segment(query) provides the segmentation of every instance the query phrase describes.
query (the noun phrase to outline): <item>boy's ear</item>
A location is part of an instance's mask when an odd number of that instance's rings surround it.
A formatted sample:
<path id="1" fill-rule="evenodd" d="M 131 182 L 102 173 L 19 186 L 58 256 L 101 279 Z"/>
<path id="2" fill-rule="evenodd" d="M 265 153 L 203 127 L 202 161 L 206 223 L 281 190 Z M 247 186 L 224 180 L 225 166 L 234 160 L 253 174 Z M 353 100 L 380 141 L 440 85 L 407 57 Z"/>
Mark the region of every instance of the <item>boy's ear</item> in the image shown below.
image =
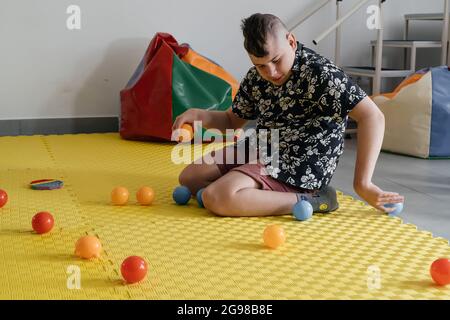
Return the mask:
<path id="1" fill-rule="evenodd" d="M 290 46 L 294 49 L 298 48 L 297 47 L 297 42 L 294 34 L 290 32 L 287 35 L 287 39 Z"/>

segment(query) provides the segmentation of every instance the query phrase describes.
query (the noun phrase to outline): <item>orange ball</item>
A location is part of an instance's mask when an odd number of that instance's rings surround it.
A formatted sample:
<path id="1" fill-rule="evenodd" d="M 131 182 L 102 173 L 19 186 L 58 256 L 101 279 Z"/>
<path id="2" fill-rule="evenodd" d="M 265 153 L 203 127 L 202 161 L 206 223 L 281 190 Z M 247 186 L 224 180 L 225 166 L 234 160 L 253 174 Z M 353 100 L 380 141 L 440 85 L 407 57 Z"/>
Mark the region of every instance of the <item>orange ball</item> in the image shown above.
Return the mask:
<path id="1" fill-rule="evenodd" d="M 129 192 L 126 188 L 122 187 L 115 187 L 111 193 L 111 202 L 115 205 L 124 205 L 128 202 L 129 196 Z"/>
<path id="2" fill-rule="evenodd" d="M 76 242 L 75 249 L 75 254 L 80 257 L 85 259 L 98 258 L 100 257 L 101 249 L 102 251 L 102 246 L 98 238 L 94 236 L 83 236 Z"/>
<path id="3" fill-rule="evenodd" d="M 435 283 L 441 286 L 444 286 L 450 284 L 450 260 L 445 258 L 440 258 L 433 262 L 430 268 L 430 274 Z"/>
<path id="4" fill-rule="evenodd" d="M 235 130 L 235 133 L 233 137 L 233 141 L 236 142 L 243 138 L 245 134 L 245 132 L 242 128 L 238 128 L 240 129 Z"/>
<path id="5" fill-rule="evenodd" d="M 265 228 L 263 235 L 263 239 L 266 246 L 270 248 L 274 249 L 281 245 L 285 242 L 286 238 L 285 232 L 283 228 L 281 226 L 277 225 L 270 225 Z"/>
<path id="6" fill-rule="evenodd" d="M 137 191 L 136 196 L 138 202 L 142 205 L 151 205 L 154 199 L 154 191 L 152 188 L 145 186 L 143 186 Z"/>
<path id="7" fill-rule="evenodd" d="M 185 129 L 180 131 L 181 132 L 179 138 L 178 136 L 178 141 L 181 142 L 187 142 L 192 140 L 194 136 L 194 134 L 193 127 L 189 124 L 183 124 L 181 127 L 181 129 Z"/>

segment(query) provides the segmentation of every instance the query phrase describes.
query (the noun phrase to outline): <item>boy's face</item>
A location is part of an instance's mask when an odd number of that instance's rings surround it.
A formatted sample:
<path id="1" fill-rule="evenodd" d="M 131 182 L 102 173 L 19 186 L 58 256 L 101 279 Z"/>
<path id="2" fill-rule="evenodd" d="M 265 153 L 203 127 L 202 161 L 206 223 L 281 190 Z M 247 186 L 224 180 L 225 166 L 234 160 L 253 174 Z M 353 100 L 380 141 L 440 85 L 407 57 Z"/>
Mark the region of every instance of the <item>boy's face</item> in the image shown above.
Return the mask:
<path id="1" fill-rule="evenodd" d="M 297 43 L 294 35 L 285 31 L 281 31 L 276 35 L 268 35 L 265 49 L 266 48 L 268 55 L 264 57 L 256 57 L 251 54 L 249 56 L 253 64 L 255 65 L 258 72 L 262 78 L 278 86 L 284 84 L 289 78 L 292 72 L 291 70 L 294 62 L 296 49 L 297 49 Z"/>

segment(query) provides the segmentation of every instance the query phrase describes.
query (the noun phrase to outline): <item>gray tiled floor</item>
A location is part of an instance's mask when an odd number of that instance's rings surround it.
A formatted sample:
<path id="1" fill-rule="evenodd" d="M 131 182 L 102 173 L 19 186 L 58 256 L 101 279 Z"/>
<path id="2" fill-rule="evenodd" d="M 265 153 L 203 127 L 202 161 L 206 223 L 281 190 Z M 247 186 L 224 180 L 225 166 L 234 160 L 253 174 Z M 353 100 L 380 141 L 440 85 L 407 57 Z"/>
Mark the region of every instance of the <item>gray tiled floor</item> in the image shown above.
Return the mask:
<path id="1" fill-rule="evenodd" d="M 405 222 L 416 224 L 420 230 L 431 231 L 433 235 L 450 239 L 450 160 L 427 160 L 385 153 L 381 153 L 378 161 L 373 180 L 382 190 L 397 192 L 405 196 L 405 207 L 400 216 Z M 345 152 L 341 157 L 340 162 L 332 181 L 332 185 L 338 189 L 359 199 L 352 187 L 356 150 L 356 139 L 346 140 Z"/>

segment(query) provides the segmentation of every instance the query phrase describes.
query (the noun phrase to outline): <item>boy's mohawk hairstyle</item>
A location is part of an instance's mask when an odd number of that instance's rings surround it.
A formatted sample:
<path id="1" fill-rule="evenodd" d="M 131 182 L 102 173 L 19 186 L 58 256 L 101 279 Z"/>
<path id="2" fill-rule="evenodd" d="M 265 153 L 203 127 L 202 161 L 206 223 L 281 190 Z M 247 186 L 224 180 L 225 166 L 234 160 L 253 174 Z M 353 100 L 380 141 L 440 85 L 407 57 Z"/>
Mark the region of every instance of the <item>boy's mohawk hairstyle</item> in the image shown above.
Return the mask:
<path id="1" fill-rule="evenodd" d="M 241 27 L 244 37 L 244 46 L 247 52 L 252 55 L 256 57 L 265 57 L 268 53 L 265 48 L 267 37 L 269 35 L 275 35 L 277 31 L 280 27 L 287 29 L 283 22 L 276 16 L 271 14 L 267 14 L 255 13 L 249 17 L 242 20 L 241 23 Z"/>

